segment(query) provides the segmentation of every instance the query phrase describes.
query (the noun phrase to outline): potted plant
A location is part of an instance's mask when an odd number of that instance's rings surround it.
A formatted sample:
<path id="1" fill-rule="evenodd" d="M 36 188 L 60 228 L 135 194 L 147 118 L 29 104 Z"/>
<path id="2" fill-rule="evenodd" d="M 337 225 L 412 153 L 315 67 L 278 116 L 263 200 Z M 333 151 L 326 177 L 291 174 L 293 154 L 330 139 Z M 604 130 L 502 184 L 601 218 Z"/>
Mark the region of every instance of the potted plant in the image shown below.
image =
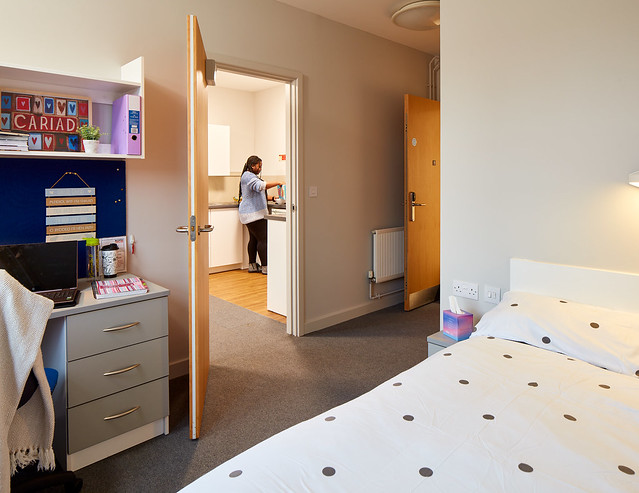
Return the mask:
<path id="1" fill-rule="evenodd" d="M 98 126 L 88 125 L 85 124 L 78 128 L 78 132 L 82 139 L 85 152 L 90 153 L 96 153 L 98 149 L 99 139 L 101 135 L 101 131 Z"/>

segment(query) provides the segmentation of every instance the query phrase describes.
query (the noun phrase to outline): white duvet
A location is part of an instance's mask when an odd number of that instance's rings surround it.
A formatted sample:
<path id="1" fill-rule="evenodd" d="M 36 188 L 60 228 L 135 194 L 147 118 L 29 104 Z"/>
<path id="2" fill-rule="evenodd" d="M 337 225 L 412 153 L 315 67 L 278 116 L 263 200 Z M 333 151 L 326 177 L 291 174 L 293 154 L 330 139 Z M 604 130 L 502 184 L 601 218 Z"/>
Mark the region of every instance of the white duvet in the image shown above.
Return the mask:
<path id="1" fill-rule="evenodd" d="M 572 492 L 639 492 L 639 378 L 609 371 L 561 354 L 519 343 L 488 337 L 475 337 L 454 345 L 356 399 L 284 431 L 224 463 L 184 488 L 182 492 L 385 492 Z"/>

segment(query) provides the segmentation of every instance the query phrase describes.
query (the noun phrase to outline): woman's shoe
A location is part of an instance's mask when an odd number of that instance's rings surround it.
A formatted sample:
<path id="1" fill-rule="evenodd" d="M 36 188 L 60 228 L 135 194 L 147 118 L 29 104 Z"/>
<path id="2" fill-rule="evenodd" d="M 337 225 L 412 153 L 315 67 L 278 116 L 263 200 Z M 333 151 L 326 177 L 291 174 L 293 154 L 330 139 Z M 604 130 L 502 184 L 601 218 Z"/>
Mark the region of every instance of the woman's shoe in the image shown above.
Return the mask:
<path id="1" fill-rule="evenodd" d="M 259 264 L 255 263 L 250 263 L 248 268 L 248 272 L 251 273 L 257 273 L 261 272 L 261 267 Z"/>
<path id="2" fill-rule="evenodd" d="M 267 266 L 262 266 L 261 269 L 261 273 L 265 275 L 267 275 Z"/>

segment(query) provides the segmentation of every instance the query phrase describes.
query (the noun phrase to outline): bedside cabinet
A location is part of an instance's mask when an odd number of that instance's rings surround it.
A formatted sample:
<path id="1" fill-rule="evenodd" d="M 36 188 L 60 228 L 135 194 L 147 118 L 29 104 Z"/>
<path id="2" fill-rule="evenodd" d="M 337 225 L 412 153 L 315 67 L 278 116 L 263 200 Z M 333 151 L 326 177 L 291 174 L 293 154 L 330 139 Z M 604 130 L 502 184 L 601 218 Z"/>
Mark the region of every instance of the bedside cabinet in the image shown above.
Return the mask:
<path id="1" fill-rule="evenodd" d="M 60 381 L 52 396 L 56 415 L 54 446 L 56 457 L 69 471 L 78 469 L 161 434 L 168 434 L 169 397 L 168 388 L 168 290 L 147 281 L 149 293 L 97 300 L 93 296 L 90 286 L 82 290 L 77 306 L 54 310 L 48 322 L 42 346 L 43 356 L 46 365 L 59 371 Z"/>
<path id="2" fill-rule="evenodd" d="M 428 357 L 430 357 L 437 352 L 448 347 L 457 342 L 458 342 L 444 334 L 442 331 L 440 331 L 432 335 L 428 336 L 427 340 L 428 344 Z"/>

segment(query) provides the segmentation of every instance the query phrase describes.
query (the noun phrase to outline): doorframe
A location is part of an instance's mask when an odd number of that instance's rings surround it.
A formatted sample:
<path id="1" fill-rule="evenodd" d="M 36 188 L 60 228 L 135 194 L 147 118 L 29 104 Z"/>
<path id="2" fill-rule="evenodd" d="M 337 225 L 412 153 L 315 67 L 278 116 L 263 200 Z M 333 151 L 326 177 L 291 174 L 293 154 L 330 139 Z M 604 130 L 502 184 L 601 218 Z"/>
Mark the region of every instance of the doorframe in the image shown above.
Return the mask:
<path id="1" fill-rule="evenodd" d="M 304 284 L 303 253 L 303 230 L 300 224 L 300 214 L 303 209 L 303 194 L 299 185 L 303 183 L 303 170 L 300 165 L 303 154 L 303 120 L 302 116 L 303 86 L 303 74 L 299 72 L 220 54 L 208 54 L 208 58 L 214 60 L 216 69 L 243 75 L 256 77 L 285 83 L 287 96 L 286 105 L 286 112 L 288 116 L 286 123 L 286 147 L 287 159 L 286 172 L 287 194 L 286 207 L 288 219 L 286 229 L 286 257 L 287 269 L 286 284 L 287 314 L 286 329 L 288 334 L 301 337 L 305 332 L 303 323 L 305 302 L 303 288 Z"/>

